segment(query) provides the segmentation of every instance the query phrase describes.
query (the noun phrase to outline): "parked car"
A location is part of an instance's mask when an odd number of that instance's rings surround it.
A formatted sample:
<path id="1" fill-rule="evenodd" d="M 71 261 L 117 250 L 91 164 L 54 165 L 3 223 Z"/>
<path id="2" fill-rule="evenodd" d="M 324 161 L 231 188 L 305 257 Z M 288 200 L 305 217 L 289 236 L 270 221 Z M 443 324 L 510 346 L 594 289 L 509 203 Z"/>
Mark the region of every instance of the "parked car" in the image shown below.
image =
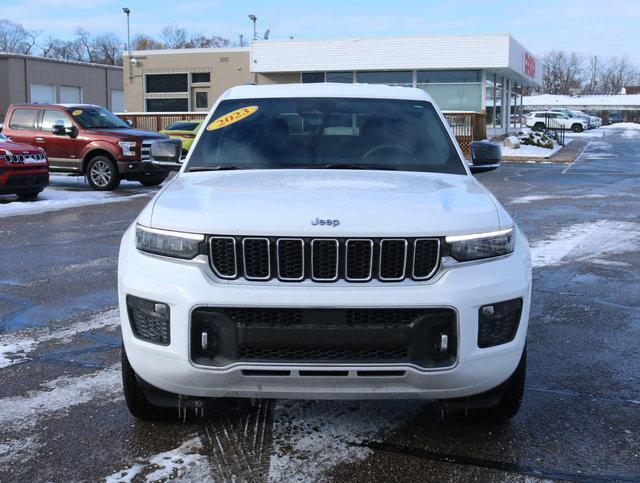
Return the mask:
<path id="1" fill-rule="evenodd" d="M 85 175 L 91 187 L 96 190 L 105 191 L 116 189 L 122 179 L 138 181 L 145 186 L 159 185 L 168 175 L 168 170 L 151 165 L 149 157 L 150 143 L 168 137 L 162 134 L 135 130 L 108 110 L 98 106 L 85 104 L 23 104 L 10 106 L 5 117 L 3 133 L 15 141 L 40 147 L 46 151 L 52 172 L 60 172 Z"/>
<path id="2" fill-rule="evenodd" d="M 582 118 L 576 117 L 570 117 L 560 112 L 542 111 L 537 111 L 529 114 L 526 120 L 526 125 L 534 130 L 553 129 L 569 129 L 574 132 L 579 133 L 588 128 L 588 122 Z"/>
<path id="3" fill-rule="evenodd" d="M 591 122 L 591 126 L 594 128 L 598 128 L 603 126 L 602 118 L 599 117 L 594 115 L 590 115 Z"/>
<path id="4" fill-rule="evenodd" d="M 613 112 L 608 115 L 608 119 L 610 124 L 620 123 L 624 121 L 624 119 L 621 113 L 617 112 Z"/>
<path id="5" fill-rule="evenodd" d="M 21 200 L 34 200 L 49 183 L 49 173 L 46 153 L 40 148 L 29 145 L 14 142 L 0 133 L 0 194 L 16 194 Z"/>
<path id="6" fill-rule="evenodd" d="M 163 130 L 159 131 L 161 133 L 173 138 L 181 139 L 182 143 L 182 153 L 184 157 L 187 154 L 202 124 L 202 121 L 179 121 L 174 123 L 173 123 Z"/>
<path id="7" fill-rule="evenodd" d="M 420 89 L 360 84 L 234 86 L 217 101 L 179 174 L 143 211 L 125 233 L 120 248 L 118 286 L 123 341 L 122 364 L 125 401 L 134 416 L 145 419 L 162 418 L 169 407 L 200 412 L 210 398 L 416 398 L 445 400 L 447 405 L 499 420 L 513 418 L 521 405 L 525 379 L 526 341 L 531 289 L 531 259 L 527 240 L 501 204 L 471 173 L 499 167 L 501 147 L 489 142 L 473 142 L 469 167 L 433 98 Z M 153 144 L 153 161 L 180 166 L 180 141 L 172 139 Z"/>
<path id="8" fill-rule="evenodd" d="M 572 110 L 564 108 L 553 108 L 548 110 L 551 112 L 559 112 L 571 118 L 579 118 L 584 119 L 587 123 L 587 129 L 592 129 L 591 122 L 591 116 L 588 115 L 580 111 Z"/>

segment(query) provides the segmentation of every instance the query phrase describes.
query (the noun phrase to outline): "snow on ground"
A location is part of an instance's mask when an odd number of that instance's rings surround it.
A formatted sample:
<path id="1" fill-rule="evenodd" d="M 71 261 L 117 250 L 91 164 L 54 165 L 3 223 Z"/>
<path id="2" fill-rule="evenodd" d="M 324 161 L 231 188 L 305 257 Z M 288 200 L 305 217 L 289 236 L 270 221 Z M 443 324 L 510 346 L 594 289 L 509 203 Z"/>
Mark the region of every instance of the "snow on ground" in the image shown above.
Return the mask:
<path id="1" fill-rule="evenodd" d="M 580 223 L 566 227 L 547 239 L 532 243 L 531 249 L 532 263 L 534 267 L 541 267 L 560 264 L 572 261 L 587 261 L 602 264 L 602 260 L 605 255 L 617 254 L 640 250 L 640 223 L 621 221 L 601 220 L 593 223 Z"/>
<path id="2" fill-rule="evenodd" d="M 50 341 L 66 342 L 72 337 L 78 334 L 104 328 L 113 327 L 119 325 L 119 317 L 117 308 L 98 315 L 88 320 L 84 320 L 61 329 L 53 330 L 46 328 L 30 330 L 22 332 L 6 334 L 0 336 L 0 368 L 4 368 L 28 360 L 28 355 L 41 344 Z"/>
<path id="3" fill-rule="evenodd" d="M 623 129 L 640 130 L 640 124 L 638 123 L 622 122 L 621 123 L 617 123 L 605 126 L 604 126 L 600 129 L 614 130 Z"/>
<path id="4" fill-rule="evenodd" d="M 556 152 L 560 150 L 563 147 L 555 143 L 554 148 L 550 149 L 536 146 L 526 145 L 521 145 L 521 147 L 516 149 L 509 148 L 503 145 L 501 147 L 503 157 L 516 157 L 539 158 L 548 158 Z"/>
<path id="5" fill-rule="evenodd" d="M 111 192 L 98 192 L 91 189 L 83 177 L 75 176 L 51 175 L 50 184 L 39 196 L 36 201 L 19 201 L 15 195 L 0 195 L 0 218 L 19 215 L 36 214 L 80 206 L 127 201 L 134 198 L 149 197 L 157 192 L 158 188 L 145 188 L 137 182 L 123 181 L 118 189 Z"/>
<path id="6" fill-rule="evenodd" d="M 196 436 L 186 441 L 177 448 L 154 455 L 147 459 L 142 459 L 137 463 L 126 469 L 114 473 L 106 478 L 106 483 L 129 482 L 145 472 L 144 481 L 163 481 L 177 478 L 192 481 L 208 480 L 210 476 L 210 466 L 206 457 L 197 452 L 203 448 L 201 437 Z"/>
<path id="7" fill-rule="evenodd" d="M 270 460 L 269 481 L 290 480 L 294 474 L 296 479 L 302 481 L 322 481 L 327 479 L 329 471 L 341 463 L 362 460 L 371 454 L 369 449 L 353 445 L 367 441 L 374 441 L 414 419 L 425 404 L 420 401 L 283 401 L 275 402 L 274 413 L 273 444 L 273 453 Z"/>
<path id="8" fill-rule="evenodd" d="M 31 391 L 25 395 L 0 399 L 0 427 L 18 429 L 25 431 L 37 426 L 40 420 L 54 413 L 66 410 L 72 407 L 102 398 L 111 402 L 122 398 L 122 387 L 120 363 L 105 369 L 91 374 L 71 377 L 63 376 L 40 385 L 41 389 Z"/>
<path id="9" fill-rule="evenodd" d="M 565 132 L 565 138 L 588 138 L 603 137 L 605 133 L 601 128 L 596 128 L 589 130 L 585 130 L 579 133 L 576 133 L 571 131 Z"/>
<path id="10" fill-rule="evenodd" d="M 562 199 L 573 200 L 578 199 L 601 198 L 605 198 L 605 195 L 595 194 L 586 194 L 584 195 L 531 195 L 519 197 L 515 198 L 508 202 L 508 204 L 526 204 L 538 201 L 546 200 L 551 199 Z"/>

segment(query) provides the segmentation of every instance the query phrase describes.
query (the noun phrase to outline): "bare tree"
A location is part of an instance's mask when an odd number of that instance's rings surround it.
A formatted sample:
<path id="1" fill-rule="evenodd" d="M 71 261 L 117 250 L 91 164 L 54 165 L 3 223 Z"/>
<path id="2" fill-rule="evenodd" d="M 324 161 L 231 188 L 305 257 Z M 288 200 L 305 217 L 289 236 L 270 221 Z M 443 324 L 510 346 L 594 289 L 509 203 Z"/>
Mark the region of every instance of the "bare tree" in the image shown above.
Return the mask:
<path id="1" fill-rule="evenodd" d="M 602 62 L 597 55 L 592 55 L 587 61 L 585 66 L 584 81 L 585 83 L 582 92 L 584 94 L 600 94 L 600 79 L 602 68 Z"/>
<path id="2" fill-rule="evenodd" d="M 82 46 L 78 40 L 63 40 L 50 37 L 41 46 L 41 55 L 45 57 L 57 59 L 79 61 L 83 60 Z"/>
<path id="3" fill-rule="evenodd" d="M 170 25 L 165 27 L 161 31 L 160 36 L 165 45 L 166 48 L 175 49 L 184 48 L 187 41 L 187 34 L 185 29 Z"/>
<path id="4" fill-rule="evenodd" d="M 155 50 L 164 48 L 163 44 L 152 37 L 142 34 L 140 34 L 135 36 L 132 40 L 132 50 Z"/>
<path id="5" fill-rule="evenodd" d="M 93 40 L 90 32 L 78 26 L 75 31 L 75 35 L 78 42 L 81 48 L 83 60 L 91 62 L 95 62 L 95 54 L 93 46 Z"/>
<path id="6" fill-rule="evenodd" d="M 639 73 L 638 69 L 634 66 L 626 55 L 620 56 L 612 57 L 603 68 L 600 78 L 600 83 L 602 94 L 619 94 L 625 86 L 632 85 L 638 81 Z"/>
<path id="7" fill-rule="evenodd" d="M 227 39 L 222 37 L 216 36 L 207 37 L 201 34 L 196 34 L 191 36 L 188 42 L 183 46 L 186 48 L 205 48 L 226 47 L 230 45 L 230 41 Z"/>
<path id="8" fill-rule="evenodd" d="M 575 52 L 569 53 L 562 51 L 551 51 L 546 54 L 543 59 L 543 83 L 546 92 L 554 94 L 570 94 L 577 89 L 581 88 L 584 77 L 583 61 L 581 55 Z"/>
<path id="9" fill-rule="evenodd" d="M 34 31 L 27 30 L 24 26 L 18 23 L 15 23 L 7 19 L 0 19 L 0 51 L 21 54 L 30 54 L 34 46 L 35 46 L 38 34 Z"/>
<path id="10" fill-rule="evenodd" d="M 92 44 L 94 55 L 94 62 L 111 65 L 122 65 L 122 59 L 121 54 L 123 45 L 120 39 L 113 33 L 105 33 L 92 38 Z"/>

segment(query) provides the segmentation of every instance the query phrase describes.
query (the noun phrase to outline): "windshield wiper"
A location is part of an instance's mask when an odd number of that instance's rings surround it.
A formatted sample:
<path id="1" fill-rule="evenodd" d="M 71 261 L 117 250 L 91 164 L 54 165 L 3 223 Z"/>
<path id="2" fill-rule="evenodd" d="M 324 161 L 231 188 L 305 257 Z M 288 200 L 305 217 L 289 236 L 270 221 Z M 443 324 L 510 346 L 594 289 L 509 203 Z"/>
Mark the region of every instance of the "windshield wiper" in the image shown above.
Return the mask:
<path id="1" fill-rule="evenodd" d="M 203 166 L 190 168 L 187 172 L 211 171 L 217 171 L 238 170 L 243 170 L 248 168 L 238 166 L 230 165 L 218 165 L 216 166 Z"/>
<path id="2" fill-rule="evenodd" d="M 331 163 L 327 164 L 314 166 L 313 165 L 307 167 L 309 168 L 324 169 L 342 169 L 365 170 L 391 170 L 395 171 L 397 169 L 394 167 L 369 164 L 345 163 Z"/>

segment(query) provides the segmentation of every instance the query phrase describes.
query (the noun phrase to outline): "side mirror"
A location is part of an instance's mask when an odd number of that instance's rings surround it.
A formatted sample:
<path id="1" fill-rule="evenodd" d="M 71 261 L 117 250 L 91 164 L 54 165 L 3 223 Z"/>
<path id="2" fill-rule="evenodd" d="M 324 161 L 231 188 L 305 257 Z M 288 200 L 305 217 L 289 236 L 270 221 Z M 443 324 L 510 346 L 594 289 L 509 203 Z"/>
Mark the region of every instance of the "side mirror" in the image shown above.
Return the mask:
<path id="1" fill-rule="evenodd" d="M 159 140 L 152 143 L 150 149 L 151 163 L 156 166 L 172 170 L 179 170 L 182 165 L 181 157 L 182 149 L 182 141 L 178 139 L 172 138 L 171 139 Z"/>
<path id="2" fill-rule="evenodd" d="M 52 134 L 56 135 L 63 136 L 67 134 L 64 124 L 64 121 L 58 120 L 60 121 L 55 121 L 51 129 Z"/>
<path id="3" fill-rule="evenodd" d="M 500 165 L 502 157 L 501 147 L 497 144 L 489 141 L 473 141 L 470 143 L 471 159 L 472 163 L 469 166 L 472 173 L 476 173 L 489 171 L 497 169 Z"/>

